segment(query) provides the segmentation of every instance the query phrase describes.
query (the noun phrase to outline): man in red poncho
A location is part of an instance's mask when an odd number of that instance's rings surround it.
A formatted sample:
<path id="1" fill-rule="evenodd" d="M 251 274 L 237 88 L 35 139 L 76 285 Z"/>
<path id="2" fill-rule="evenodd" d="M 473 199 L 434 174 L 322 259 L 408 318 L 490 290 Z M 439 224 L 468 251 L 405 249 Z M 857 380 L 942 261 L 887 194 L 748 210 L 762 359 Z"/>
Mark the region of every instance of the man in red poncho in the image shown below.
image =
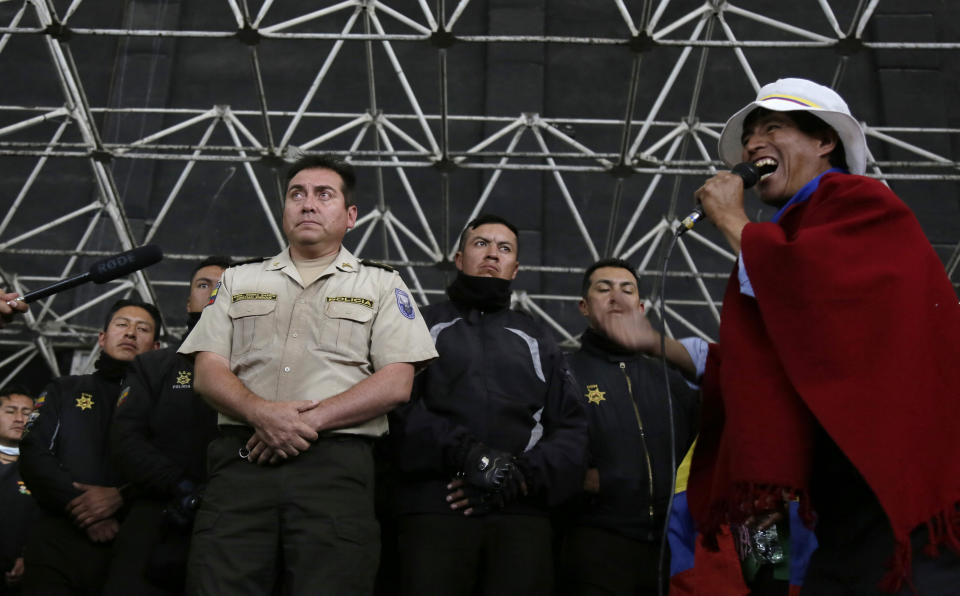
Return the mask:
<path id="1" fill-rule="evenodd" d="M 709 539 L 725 523 L 754 525 L 783 510 L 786 499 L 799 498 L 801 511 L 813 522 L 820 546 L 809 566 L 802 594 L 822 596 L 892 592 L 936 596 L 960 591 L 960 438 L 960 304 L 942 265 L 911 211 L 881 182 L 865 177 L 866 145 L 863 131 L 841 98 L 833 90 L 803 79 L 781 79 L 760 89 L 757 99 L 729 119 L 720 138 L 720 156 L 731 165 L 742 160 L 757 165 L 762 176 L 757 188 L 764 203 L 780 208 L 770 223 L 751 223 L 744 212 L 742 178 L 725 171 L 708 180 L 696 193 L 706 213 L 739 256 L 724 297 L 718 343 L 699 351 L 703 376 L 702 428 L 689 479 L 688 499 L 699 530 Z M 696 363 L 698 350 L 687 346 Z"/>

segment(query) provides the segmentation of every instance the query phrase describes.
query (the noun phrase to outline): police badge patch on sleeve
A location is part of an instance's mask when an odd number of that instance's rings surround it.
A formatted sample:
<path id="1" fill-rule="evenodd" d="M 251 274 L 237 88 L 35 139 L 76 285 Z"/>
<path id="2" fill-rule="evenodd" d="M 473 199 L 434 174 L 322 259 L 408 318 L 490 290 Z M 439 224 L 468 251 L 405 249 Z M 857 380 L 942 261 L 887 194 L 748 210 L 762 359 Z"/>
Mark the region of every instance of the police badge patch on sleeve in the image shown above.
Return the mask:
<path id="1" fill-rule="evenodd" d="M 208 303 L 204 306 L 212 305 L 215 301 L 219 290 L 221 286 L 221 281 L 218 281 L 215 287 L 211 293 Z"/>
<path id="2" fill-rule="evenodd" d="M 410 296 L 404 291 L 398 288 L 395 291 L 397 305 L 401 314 L 407 318 L 413 320 L 415 317 L 415 310 Z"/>

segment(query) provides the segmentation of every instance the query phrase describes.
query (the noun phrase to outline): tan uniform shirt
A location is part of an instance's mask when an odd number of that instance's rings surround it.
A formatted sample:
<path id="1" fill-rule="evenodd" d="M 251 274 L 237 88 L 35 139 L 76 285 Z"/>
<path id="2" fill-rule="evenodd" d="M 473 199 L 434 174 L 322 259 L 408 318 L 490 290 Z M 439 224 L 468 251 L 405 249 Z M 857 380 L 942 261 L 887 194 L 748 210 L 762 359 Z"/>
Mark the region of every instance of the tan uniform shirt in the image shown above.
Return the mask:
<path id="1" fill-rule="evenodd" d="M 347 390 L 386 365 L 399 362 L 424 363 L 437 357 L 432 338 L 405 284 L 397 272 L 361 263 L 343 246 L 336 258 L 315 281 L 305 288 L 287 249 L 267 262 L 228 268 L 202 317 L 178 351 L 186 355 L 208 350 L 229 359 L 231 369 L 249 390 L 269 401 L 323 400 Z M 379 436 L 388 430 L 385 415 L 337 432 Z M 242 424 L 221 413 L 220 424 Z"/>

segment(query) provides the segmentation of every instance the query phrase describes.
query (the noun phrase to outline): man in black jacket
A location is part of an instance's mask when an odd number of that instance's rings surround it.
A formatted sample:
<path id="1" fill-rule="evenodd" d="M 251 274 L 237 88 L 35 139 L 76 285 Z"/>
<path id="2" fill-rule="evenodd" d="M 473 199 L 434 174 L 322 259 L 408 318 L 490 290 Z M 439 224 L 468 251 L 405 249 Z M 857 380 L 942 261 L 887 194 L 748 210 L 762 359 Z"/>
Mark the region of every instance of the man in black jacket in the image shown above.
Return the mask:
<path id="1" fill-rule="evenodd" d="M 161 323 L 159 311 L 151 304 L 135 300 L 119 300 L 112 306 L 98 340 L 101 351 L 94 374 L 60 377 L 51 382 L 38 398 L 21 443 L 20 468 L 21 475 L 43 511 L 43 517 L 31 531 L 25 553 L 26 567 L 22 593 L 29 595 L 100 593 L 110 556 L 110 546 L 119 529 L 119 513 L 124 502 L 119 474 L 110 462 L 108 430 L 128 365 L 137 355 L 159 347 L 156 339 Z"/>
<path id="2" fill-rule="evenodd" d="M 23 550 L 29 528 L 38 514 L 34 500 L 18 472 L 19 445 L 26 422 L 34 407 L 34 400 L 25 389 L 12 385 L 0 390 L 0 572 L 4 573 L 0 586 L 0 595 L 17 595 L 24 571 Z"/>
<path id="3" fill-rule="evenodd" d="M 584 493 L 574 501 L 561 552 L 561 592 L 568 594 L 602 593 L 629 596 L 657 594 L 658 560 L 667 504 L 673 493 L 671 464 L 677 465 L 696 433 L 697 394 L 676 371 L 669 370 L 673 409 L 674 430 L 671 438 L 665 378 L 660 362 L 623 346 L 613 338 L 628 318 L 641 318 L 644 306 L 639 294 L 638 279 L 630 263 L 620 259 L 606 259 L 593 264 L 584 275 L 579 308 L 590 324 L 581 337 L 582 347 L 569 359 L 589 421 L 589 467 L 584 482 Z M 671 461 L 671 444 L 677 459 Z"/>
<path id="4" fill-rule="evenodd" d="M 143 354 L 134 360 L 119 398 L 110 434 L 112 456 L 125 480 L 130 483 L 132 496 L 130 510 L 121 527 L 104 595 L 137 594 L 141 596 L 183 594 L 187 555 L 195 510 L 199 504 L 200 488 L 206 477 L 206 446 L 217 434 L 216 412 L 193 392 L 193 361 L 177 352 L 177 345 Z M 198 320 L 223 272 L 231 264 L 227 257 L 211 257 L 199 263 L 192 273 L 187 304 L 188 334 Z"/>
<path id="5" fill-rule="evenodd" d="M 408 594 L 550 594 L 552 587 L 551 530 L 547 508 L 579 491 L 585 469 L 586 421 L 562 356 L 548 332 L 529 315 L 509 309 L 511 283 L 518 271 L 516 227 L 497 216 L 480 216 L 465 228 L 454 262 L 460 274 L 447 291 L 450 301 L 424 307 L 423 313 L 440 357 L 415 379 L 410 403 L 391 414 L 391 436 L 395 442 L 395 468 L 400 474 L 396 489 L 402 593 Z"/>

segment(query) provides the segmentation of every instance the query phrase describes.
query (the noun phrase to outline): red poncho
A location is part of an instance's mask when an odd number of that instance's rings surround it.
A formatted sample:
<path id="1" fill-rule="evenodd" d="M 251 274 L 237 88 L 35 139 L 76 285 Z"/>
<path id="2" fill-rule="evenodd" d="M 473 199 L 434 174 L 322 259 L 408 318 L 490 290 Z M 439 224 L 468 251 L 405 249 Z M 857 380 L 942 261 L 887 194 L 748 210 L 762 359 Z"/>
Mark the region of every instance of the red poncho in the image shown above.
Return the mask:
<path id="1" fill-rule="evenodd" d="M 911 211 L 882 183 L 866 177 L 832 173 L 824 175 L 811 198 L 788 209 L 778 223 L 751 223 L 742 230 L 742 255 L 757 299 L 741 294 L 736 271 L 731 276 L 724 299 L 718 345 L 711 345 L 703 386 L 702 430 L 690 474 L 688 500 L 699 529 L 708 536 L 726 522 L 740 523 L 752 514 L 773 508 L 785 492 L 799 496 L 804 510 L 810 476 L 814 424 L 820 424 L 865 478 L 889 518 L 897 544 L 893 570 L 884 581 L 886 589 L 898 589 L 910 573 L 910 531 L 927 522 L 933 551 L 943 543 L 960 552 L 960 324 L 960 304 L 942 265 Z"/>

